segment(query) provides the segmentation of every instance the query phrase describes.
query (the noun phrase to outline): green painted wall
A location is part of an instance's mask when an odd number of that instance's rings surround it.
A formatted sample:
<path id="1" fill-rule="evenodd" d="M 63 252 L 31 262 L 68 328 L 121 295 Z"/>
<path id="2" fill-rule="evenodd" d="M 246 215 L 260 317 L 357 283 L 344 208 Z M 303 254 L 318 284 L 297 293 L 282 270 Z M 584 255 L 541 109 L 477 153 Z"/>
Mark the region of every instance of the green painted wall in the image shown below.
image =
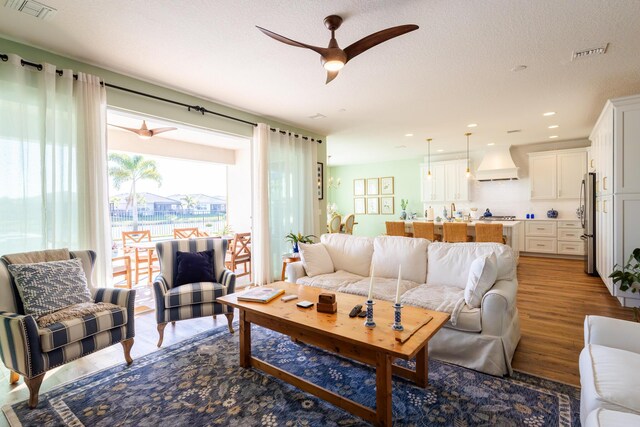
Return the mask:
<path id="1" fill-rule="evenodd" d="M 329 203 L 336 203 L 338 212 L 343 216 L 353 212 L 354 207 L 353 180 L 363 178 L 376 178 L 394 176 L 394 205 L 395 213 L 391 215 L 356 215 L 357 224 L 354 229 L 354 234 L 362 236 L 375 236 L 385 233 L 385 221 L 399 220 L 401 199 L 409 199 L 408 212 L 415 212 L 422 216 L 421 188 L 419 174 L 422 157 L 411 159 L 369 164 L 338 166 L 330 167 L 328 176 L 332 177 L 334 181 L 340 178 L 341 184 L 338 189 L 329 189 Z"/>

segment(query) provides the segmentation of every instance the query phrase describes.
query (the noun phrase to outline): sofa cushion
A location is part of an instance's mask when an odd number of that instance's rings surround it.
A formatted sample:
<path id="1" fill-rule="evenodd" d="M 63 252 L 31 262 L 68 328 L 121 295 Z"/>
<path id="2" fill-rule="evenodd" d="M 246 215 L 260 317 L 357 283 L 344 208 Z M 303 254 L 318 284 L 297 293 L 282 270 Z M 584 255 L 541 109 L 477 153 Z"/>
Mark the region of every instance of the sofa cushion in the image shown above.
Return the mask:
<path id="1" fill-rule="evenodd" d="M 464 290 L 459 288 L 450 286 L 433 284 L 426 284 L 415 287 L 401 296 L 401 303 L 421 307 L 426 309 L 444 312 L 451 314 L 450 323 L 455 326 L 457 324 L 458 316 L 465 305 L 464 296 Z"/>
<path id="2" fill-rule="evenodd" d="M 298 284 L 317 287 L 329 290 L 337 291 L 340 288 L 350 283 L 356 282 L 362 279 L 364 277 L 341 270 L 339 270 L 333 273 L 320 275 L 312 277 L 306 276 L 300 278 L 295 282 Z"/>
<path id="3" fill-rule="evenodd" d="M 374 277 L 373 292 L 373 298 L 383 300 L 395 302 L 397 286 L 397 279 Z M 368 295 L 370 283 L 370 278 L 364 278 L 356 282 L 351 283 L 340 288 L 339 291 L 342 292 L 367 297 Z M 401 280 L 400 287 L 400 295 L 402 295 L 408 291 L 418 286 L 418 283 L 408 280 Z"/>
<path id="4" fill-rule="evenodd" d="M 640 354 L 605 346 L 589 344 L 581 352 L 579 361 L 581 384 L 581 411 L 582 417 L 598 408 L 610 409 L 619 411 L 640 413 L 640 399 L 638 399 L 636 391 L 640 389 Z"/>
<path id="5" fill-rule="evenodd" d="M 196 283 L 185 284 L 171 289 L 165 294 L 165 308 L 175 307 L 189 305 L 215 302 L 217 298 L 226 295 L 227 291 L 227 288 L 221 284 L 212 282 L 200 282 Z"/>
<path id="6" fill-rule="evenodd" d="M 427 239 L 392 236 L 380 236 L 374 238 L 374 249 L 372 263 L 375 277 L 390 278 L 398 278 L 398 266 L 402 263 L 402 278 L 414 282 L 421 284 L 426 282 L 427 268 L 427 250 L 429 243 Z"/>
<path id="7" fill-rule="evenodd" d="M 456 325 L 451 324 L 451 319 L 446 323 L 444 327 L 461 331 L 478 333 L 482 331 L 482 324 L 481 319 L 482 317 L 480 308 L 473 308 L 465 304 L 458 314 Z"/>
<path id="8" fill-rule="evenodd" d="M 39 316 L 53 312 L 72 305 L 92 301 L 81 259 L 69 259 L 69 260 L 24 264 L 12 264 L 7 267 L 14 279 L 24 306 L 25 314 Z"/>
<path id="9" fill-rule="evenodd" d="M 640 415 L 636 414 L 602 409 L 596 409 L 589 414 L 586 420 L 584 427 L 619 427 L 640 426 Z"/>
<path id="10" fill-rule="evenodd" d="M 427 283 L 442 285 L 453 286 L 464 289 L 468 280 L 471 263 L 478 257 L 495 253 L 497 258 L 498 271 L 496 280 L 511 280 L 515 279 L 516 265 L 511 248 L 506 245 L 495 243 L 446 243 L 436 242 L 430 244 L 428 250 L 428 264 Z"/>
<path id="11" fill-rule="evenodd" d="M 325 247 L 322 243 L 310 244 L 299 243 L 300 255 L 306 273 L 310 278 L 322 274 L 329 274 L 334 272 L 334 266 L 331 258 Z"/>
<path id="12" fill-rule="evenodd" d="M 373 239 L 369 237 L 354 236 L 345 234 L 333 233 L 331 234 L 325 234 L 321 236 L 321 241 L 325 246 L 332 260 L 335 270 L 342 270 L 365 277 L 369 277 L 372 258 L 374 249 L 373 244 Z"/>
<path id="13" fill-rule="evenodd" d="M 114 328 L 125 325 L 128 321 L 126 308 L 117 306 L 110 309 L 91 314 L 81 317 L 65 320 L 55 323 L 43 328 L 38 329 L 42 351 L 46 353 L 55 349 Z"/>
<path id="14" fill-rule="evenodd" d="M 482 298 L 487 291 L 490 290 L 496 281 L 497 275 L 497 258 L 494 252 L 489 255 L 485 255 L 477 258 L 471 264 L 467 283 L 464 294 L 465 301 L 471 308 L 479 308 L 481 304 Z"/>

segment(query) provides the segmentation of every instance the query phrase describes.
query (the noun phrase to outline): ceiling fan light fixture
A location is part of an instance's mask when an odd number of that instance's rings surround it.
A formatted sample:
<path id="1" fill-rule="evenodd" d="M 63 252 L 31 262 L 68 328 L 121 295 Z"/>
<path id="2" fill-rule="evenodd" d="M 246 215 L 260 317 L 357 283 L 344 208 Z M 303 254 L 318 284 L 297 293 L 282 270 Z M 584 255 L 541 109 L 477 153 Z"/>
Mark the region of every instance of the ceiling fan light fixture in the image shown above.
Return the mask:
<path id="1" fill-rule="evenodd" d="M 344 66 L 345 64 L 343 61 L 339 60 L 327 60 L 329 61 L 325 61 L 323 65 L 326 70 L 329 71 L 337 71 L 341 70 Z"/>

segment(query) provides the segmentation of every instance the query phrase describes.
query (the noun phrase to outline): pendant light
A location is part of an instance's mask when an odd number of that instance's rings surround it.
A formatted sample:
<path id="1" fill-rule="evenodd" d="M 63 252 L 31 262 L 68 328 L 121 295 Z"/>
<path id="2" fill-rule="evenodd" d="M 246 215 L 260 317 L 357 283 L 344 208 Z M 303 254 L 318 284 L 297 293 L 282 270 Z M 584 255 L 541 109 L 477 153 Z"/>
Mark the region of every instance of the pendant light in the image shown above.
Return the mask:
<path id="1" fill-rule="evenodd" d="M 466 174 L 466 178 L 470 178 L 470 166 L 469 147 L 469 136 L 473 133 L 465 133 L 466 139 L 467 139 L 466 144 L 466 157 L 467 163 Z"/>
<path id="2" fill-rule="evenodd" d="M 433 178 L 432 177 L 430 166 L 431 162 L 430 149 L 432 138 L 429 138 L 426 140 L 428 144 L 428 169 L 427 178 L 429 179 Z"/>

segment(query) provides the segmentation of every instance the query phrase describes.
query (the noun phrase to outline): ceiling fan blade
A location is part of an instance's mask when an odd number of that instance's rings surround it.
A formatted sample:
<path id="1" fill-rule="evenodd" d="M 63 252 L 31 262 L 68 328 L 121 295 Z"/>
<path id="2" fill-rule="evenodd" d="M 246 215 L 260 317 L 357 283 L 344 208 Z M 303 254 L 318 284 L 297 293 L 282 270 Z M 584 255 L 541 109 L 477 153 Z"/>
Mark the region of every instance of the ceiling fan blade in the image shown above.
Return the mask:
<path id="1" fill-rule="evenodd" d="M 339 71 L 327 71 L 327 79 L 325 84 L 327 84 L 337 77 L 339 73 Z"/>
<path id="2" fill-rule="evenodd" d="M 270 37 L 285 44 L 287 44 L 295 47 L 306 48 L 314 51 L 324 56 L 328 50 L 327 48 L 318 47 L 299 42 L 285 37 L 273 32 L 258 26 L 256 26 L 261 32 Z"/>
<path id="3" fill-rule="evenodd" d="M 157 134 L 169 131 L 176 130 L 178 129 L 175 127 L 165 127 L 163 128 L 157 128 L 149 130 L 149 131 L 151 134 L 151 136 L 155 136 Z"/>
<path id="4" fill-rule="evenodd" d="M 123 129 L 134 133 L 139 134 L 141 130 L 137 128 L 131 128 L 117 125 L 109 124 L 109 126 L 111 126 Z"/>
<path id="5" fill-rule="evenodd" d="M 347 56 L 347 61 L 351 60 L 351 59 L 371 48 L 388 40 L 418 29 L 419 25 L 408 24 L 410 25 L 404 25 L 393 27 L 383 30 L 377 32 L 365 37 L 362 39 L 348 46 L 344 50 Z"/>

